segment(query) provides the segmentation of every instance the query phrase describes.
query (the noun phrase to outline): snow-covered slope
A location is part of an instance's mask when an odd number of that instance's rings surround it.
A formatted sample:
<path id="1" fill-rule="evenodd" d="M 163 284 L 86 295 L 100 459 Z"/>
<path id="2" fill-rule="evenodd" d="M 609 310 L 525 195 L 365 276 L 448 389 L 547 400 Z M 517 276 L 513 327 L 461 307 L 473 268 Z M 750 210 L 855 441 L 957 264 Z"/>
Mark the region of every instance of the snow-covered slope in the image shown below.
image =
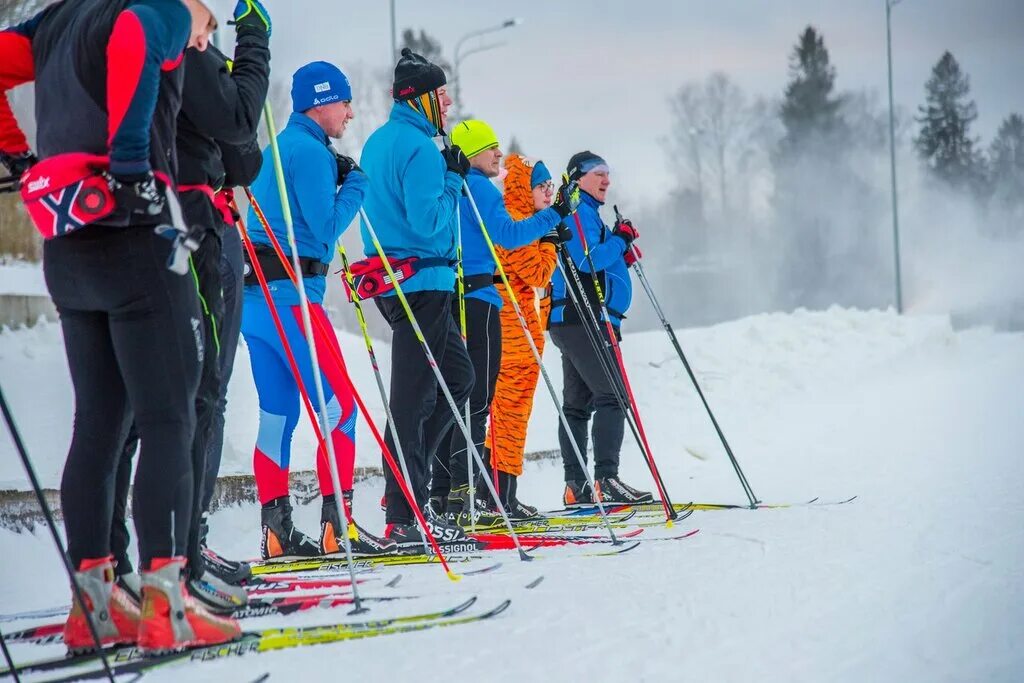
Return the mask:
<path id="1" fill-rule="evenodd" d="M 528 565 L 505 553 L 500 571 L 452 584 L 433 568 L 404 568 L 399 591 L 432 599 L 373 611 L 382 615 L 477 593 L 486 602 L 510 596 L 514 604 L 505 616 L 487 624 L 269 654 L 154 673 L 147 680 L 250 680 L 267 671 L 273 681 L 323 677 L 340 672 L 353 679 L 422 680 L 436 675 L 519 682 L 524 680 L 1015 681 L 1024 676 L 1024 657 L 1017 642 L 1024 622 L 1024 500 L 1019 494 L 1024 448 L 1024 336 L 980 330 L 954 332 L 944 317 L 898 317 L 890 312 L 831 311 L 757 316 L 705 329 L 682 330 L 681 340 L 754 491 L 766 502 L 860 496 L 848 506 L 696 513 L 680 527 L 702 529 L 689 541 L 645 544 L 622 557 L 570 559 L 553 550 Z M 743 502 L 742 491 L 681 367 L 662 333 L 628 334 L 624 348 L 652 446 L 674 500 Z M 0 334 L 0 380 L 48 482 L 55 483 L 68 434 L 70 407 L 57 327 Z M 0 531 L 0 546 L 11 560 L 0 565 L 0 613 L 46 606 L 66 599 L 64 580 L 45 536 Z M 228 555 L 253 557 L 258 551 L 258 509 L 241 505 L 216 514 L 212 543 Z M 229 438 L 240 456 L 230 458 L 228 468 L 245 471 L 254 428 L 254 401 L 243 352 L 231 397 Z M 545 462 L 527 467 L 520 497 L 547 508 L 557 505 L 562 467 Z M 556 418 L 545 392 L 538 393 L 529 448 L 554 447 Z M 380 530 L 379 481 L 357 488 L 356 516 L 369 527 Z M 369 404 L 379 404 L 358 340 L 345 336 L 341 342 Z M 634 446 L 624 452 L 624 477 L 647 487 L 651 480 Z M 346 617 L 336 609 L 255 624 L 327 623 Z M 1 479 L 15 484 L 19 476 L 9 445 L 4 444 Z M 297 509 L 299 526 L 312 530 L 318 523 L 318 504 Z M 376 464 L 376 452 L 362 435 L 359 460 Z M 553 345 L 545 354 L 554 378 L 560 374 Z M 15 655 L 30 659 L 41 651 L 21 645 Z M 532 591 L 522 587 L 540 573 L 547 579 Z"/>

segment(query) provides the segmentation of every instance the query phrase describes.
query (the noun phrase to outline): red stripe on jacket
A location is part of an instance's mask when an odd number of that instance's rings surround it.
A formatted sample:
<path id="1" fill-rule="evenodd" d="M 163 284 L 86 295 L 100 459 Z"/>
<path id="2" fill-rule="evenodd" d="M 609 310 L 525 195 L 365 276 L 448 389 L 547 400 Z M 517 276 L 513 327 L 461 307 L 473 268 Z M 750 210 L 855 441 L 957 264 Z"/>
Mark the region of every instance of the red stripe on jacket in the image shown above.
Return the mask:
<path id="1" fill-rule="evenodd" d="M 0 94 L 4 95 L 0 99 L 0 150 L 15 154 L 28 151 L 27 141 L 13 114 L 6 93 L 10 89 L 18 85 L 34 80 L 34 60 L 31 41 L 27 36 L 10 30 L 0 32 Z"/>
<path id="2" fill-rule="evenodd" d="M 132 12 L 126 11 L 121 13 L 116 21 L 107 46 L 108 145 L 111 144 L 131 104 L 140 80 L 147 54 L 146 35 L 138 16 Z"/>

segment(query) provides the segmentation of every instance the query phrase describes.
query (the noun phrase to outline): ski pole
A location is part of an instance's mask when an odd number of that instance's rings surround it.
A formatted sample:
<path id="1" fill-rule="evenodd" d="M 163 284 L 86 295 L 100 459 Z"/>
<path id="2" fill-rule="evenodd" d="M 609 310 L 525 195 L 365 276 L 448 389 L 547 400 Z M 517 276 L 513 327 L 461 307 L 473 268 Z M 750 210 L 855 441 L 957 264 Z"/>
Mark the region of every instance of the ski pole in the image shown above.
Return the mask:
<path id="1" fill-rule="evenodd" d="M 111 683 L 115 683 L 115 679 L 105 652 L 102 647 L 102 642 L 91 612 L 86 606 L 90 604 L 85 599 L 84 593 L 75 576 L 75 572 L 59 534 L 49 506 L 46 501 L 34 469 L 14 420 L 12 413 L 0 386 L 0 406 L 7 426 L 31 485 L 65 569 L 70 581 L 75 598 L 82 607 L 88 628 L 104 671 Z M 12 670 L 17 678 L 17 672 L 12 664 Z"/>
<path id="2" fill-rule="evenodd" d="M 321 430 L 328 459 L 328 467 L 335 494 L 334 501 L 339 520 L 343 520 L 346 527 L 343 534 L 344 546 L 353 590 L 354 608 L 348 614 L 358 614 L 366 612 L 368 608 L 363 606 L 356 582 L 349 530 L 349 526 L 352 522 L 344 504 L 327 407 L 312 325 L 309 304 L 303 278 L 295 277 L 295 284 L 299 297 L 299 305 L 304 335 L 308 346 L 314 383 L 320 412 Z M 270 145 L 276 182 L 281 204 L 283 218 L 295 273 L 301 273 L 301 268 L 288 196 L 277 140 L 271 105 L 268 99 L 264 104 L 265 119 Z"/>
<path id="3" fill-rule="evenodd" d="M 668 497 L 667 492 L 653 457 L 636 402 L 630 385 L 623 358 L 607 306 L 603 291 L 600 285 L 579 215 L 575 212 L 573 215 L 579 237 L 590 269 L 593 282 L 602 314 L 605 320 L 606 328 L 627 396 L 635 417 L 639 432 L 644 444 L 644 454 L 656 485 L 662 498 L 662 503 L 666 513 L 667 521 L 672 521 L 677 516 Z"/>
<path id="4" fill-rule="evenodd" d="M 634 257 L 632 267 L 643 287 L 653 308 L 677 353 L 706 411 L 740 481 L 752 509 L 760 502 L 756 497 L 719 425 L 678 340 L 673 328 L 667 319 L 649 282 L 640 260 L 640 256 L 634 245 L 630 244 L 630 249 Z M 622 218 L 617 205 L 612 205 L 618 222 Z"/>
<path id="5" fill-rule="evenodd" d="M 550 395 L 559 415 L 563 427 L 569 437 L 574 453 L 592 491 L 597 491 L 596 486 L 577 441 L 570 428 L 568 421 L 543 362 L 516 296 L 487 229 L 484 221 L 467 182 L 463 180 L 463 187 L 490 253 L 496 264 L 499 275 L 506 290 L 535 361 L 538 365 Z M 621 541 L 617 539 L 600 496 L 595 496 L 601 517 L 606 527 L 613 545 L 620 545 Z"/>
<path id="6" fill-rule="evenodd" d="M 357 294 L 346 251 L 339 241 L 336 248 L 343 265 L 343 282 L 350 293 L 358 321 L 384 408 L 388 422 L 394 426 L 394 421 L 387 394 L 360 300 Z M 413 485 L 400 440 L 395 438 L 395 447 L 402 474 L 410 491 Z M 430 550 L 426 534 L 421 534 L 425 554 L 430 555 Z"/>
<path id="7" fill-rule="evenodd" d="M 12 675 L 15 683 L 20 683 L 21 680 L 16 667 L 9 651 L 6 640 L 1 630 L 0 632 L 0 648 L 3 652 L 4 658 L 8 665 L 8 670 Z"/>
<path id="8" fill-rule="evenodd" d="M 352 380 L 340 352 L 331 345 L 327 345 L 336 366 L 342 376 L 378 445 L 404 496 L 410 503 L 415 517 L 424 535 L 433 548 L 446 575 L 454 582 L 462 578 L 451 570 L 437 542 L 416 503 L 410 488 L 405 486 L 405 482 L 385 442 Z M 273 232 L 255 197 L 248 188 L 245 188 L 246 195 L 288 277 L 294 282 L 296 275 L 276 236 Z M 322 337 L 326 338 L 327 331 L 318 317 L 313 321 Z M 269 290 L 265 290 L 265 296 L 269 296 Z"/>
<path id="9" fill-rule="evenodd" d="M 370 221 L 364 209 L 360 207 L 360 214 L 375 249 L 381 258 L 384 267 L 393 284 L 397 296 L 425 354 L 429 365 L 454 415 L 457 427 L 462 430 L 474 458 L 482 471 L 486 471 L 467 424 L 464 420 L 424 336 L 418 322 Z M 489 478 L 483 477 L 485 482 L 495 502 L 522 561 L 529 561 L 533 559 L 523 549 L 506 511 Z"/>

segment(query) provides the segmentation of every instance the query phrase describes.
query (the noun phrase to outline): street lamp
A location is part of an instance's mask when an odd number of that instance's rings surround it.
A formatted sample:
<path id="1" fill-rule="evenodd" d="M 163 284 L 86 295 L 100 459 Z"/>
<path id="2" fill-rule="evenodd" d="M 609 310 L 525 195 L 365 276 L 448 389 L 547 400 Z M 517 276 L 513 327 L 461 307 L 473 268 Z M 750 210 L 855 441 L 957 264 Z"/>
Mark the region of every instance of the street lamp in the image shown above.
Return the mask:
<path id="1" fill-rule="evenodd" d="M 892 63 L 891 18 L 891 9 L 902 0 L 884 0 L 886 9 L 886 30 L 888 74 L 889 123 L 890 153 L 892 214 L 894 249 L 894 265 L 896 308 L 899 314 L 903 313 L 901 275 L 897 188 L 895 145 L 895 131 L 893 89 Z"/>
<path id="2" fill-rule="evenodd" d="M 475 47 L 463 52 L 462 47 L 467 40 L 490 33 L 496 32 L 522 24 L 524 20 L 520 18 L 511 18 L 498 25 L 472 31 L 462 36 L 456 43 L 454 52 L 453 79 L 455 86 L 455 105 L 460 118 L 462 114 L 462 105 L 460 71 L 461 62 L 469 55 L 503 46 L 504 42 L 491 43 Z"/>

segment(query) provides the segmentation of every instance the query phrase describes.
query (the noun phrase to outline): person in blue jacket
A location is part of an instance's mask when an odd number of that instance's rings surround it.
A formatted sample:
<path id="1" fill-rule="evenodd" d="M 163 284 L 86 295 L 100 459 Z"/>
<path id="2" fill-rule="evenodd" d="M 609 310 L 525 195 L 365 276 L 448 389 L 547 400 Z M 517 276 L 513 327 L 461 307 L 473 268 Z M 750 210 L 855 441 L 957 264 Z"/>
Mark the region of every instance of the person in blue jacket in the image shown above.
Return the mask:
<path id="1" fill-rule="evenodd" d="M 563 268 L 554 272 L 550 289 L 551 305 L 548 327 L 552 340 L 562 353 L 563 381 L 563 410 L 582 453 L 586 456 L 591 415 L 597 492 L 591 491 L 563 426 L 559 424 L 559 439 L 566 481 L 563 502 L 568 505 L 594 502 L 596 493 L 607 503 L 636 503 L 652 501 L 651 494 L 626 485 L 619 477 L 619 457 L 623 439 L 625 418 L 618 395 L 620 379 L 613 384 L 606 376 L 599 353 L 606 353 L 593 347 L 584 324 L 593 327 L 591 315 L 576 308 L 567 287 L 572 287 L 582 305 L 589 307 L 598 323 L 598 338 L 608 343 L 607 320 L 611 322 L 616 338 L 620 338 L 620 325 L 631 303 L 632 287 L 628 272 L 629 247 L 639 234 L 629 221 L 618 221 L 610 231 L 602 220 L 599 211 L 605 200 L 610 181 L 608 164 L 599 156 L 585 150 L 573 156 L 566 167 L 569 178 L 578 181 L 582 198 L 577 213 L 585 239 L 569 241 L 559 255 L 562 260 L 567 253 L 572 263 L 562 262 Z M 604 316 L 593 281 L 593 272 L 597 275 L 608 316 Z M 579 291 L 570 273 L 568 285 L 562 272 L 570 272 L 573 266 L 578 272 L 583 291 Z"/>
<path id="2" fill-rule="evenodd" d="M 501 333 L 500 312 L 503 302 L 496 288 L 496 265 L 468 196 L 460 199 L 460 219 L 465 296 L 466 344 L 476 379 L 469 400 L 470 431 L 478 452 L 484 453 L 487 421 L 501 360 Z M 543 238 L 556 243 L 571 237 L 571 232 L 561 224 L 571 211 L 569 203 L 560 201 L 526 219 L 514 221 L 506 209 L 502 193 L 491 180 L 499 175 L 502 154 L 497 136 L 491 126 L 481 120 L 467 120 L 453 127 L 451 139 L 469 158 L 471 168 L 466 178 L 468 188 L 493 243 L 509 249 L 516 248 Z M 445 506 L 446 512 L 464 526 L 468 524 L 470 481 L 465 434 L 460 429 L 452 429 L 447 451 L 440 449 L 435 459 L 431 491 L 431 505 L 437 507 Z M 485 485 L 481 484 L 477 492 L 485 501 L 478 507 L 485 516 L 477 521 L 487 525 L 497 522 L 488 506 Z M 454 301 L 454 315 L 459 316 L 458 302 Z M 562 197 L 567 194 L 561 190 L 557 196 Z M 517 516 L 516 511 L 508 511 L 510 515 Z"/>
<path id="3" fill-rule="evenodd" d="M 326 334 L 322 335 L 313 323 L 334 447 L 345 506 L 351 514 L 357 412 L 352 394 L 331 354 L 331 347 L 340 354 L 340 347 L 322 305 L 329 268 L 338 239 L 355 218 L 366 192 L 367 178 L 351 158 L 335 153 L 329 139 L 341 137 L 353 115 L 349 80 L 334 64 L 313 61 L 294 72 L 291 92 L 293 112 L 277 140 L 304 283 L 313 320 L 319 319 Z M 248 263 L 241 329 L 247 345 L 260 405 L 259 430 L 252 460 L 262 510 L 261 554 L 265 560 L 338 553 L 345 540 L 339 538 L 346 528 L 337 514 L 326 450 L 321 444 L 316 455 L 316 467 L 323 500 L 319 543 L 297 530 L 292 523 L 288 476 L 292 436 L 300 415 L 300 392 L 267 302 Z M 273 305 L 282 319 L 287 341 L 297 363 L 304 387 L 312 393 L 314 384 L 312 363 L 302 325 L 298 290 L 286 274 L 255 211 L 250 207 L 247 220 L 259 263 L 268 281 Z M 262 170 L 250 188 L 276 237 L 287 253 L 286 229 L 270 146 L 264 150 Z M 354 524 L 348 531 L 354 553 L 377 554 L 392 550 L 396 544 L 376 537 Z"/>
<path id="4" fill-rule="evenodd" d="M 442 133 L 451 101 L 446 92 L 446 76 L 441 68 L 405 47 L 395 69 L 393 91 L 394 103 L 387 122 L 368 138 L 360 158 L 370 180 L 364 207 L 384 252 L 380 254 L 365 224 L 361 227 L 365 253 L 370 258 L 418 259 L 415 272 L 400 284 L 446 384 L 458 405 L 466 400 L 475 376 L 451 311 L 455 282 L 456 230 L 456 205 L 470 164 L 457 145 L 440 151 L 434 139 Z M 407 315 L 394 290 L 375 297 L 375 303 L 393 330 L 391 390 L 389 403 L 394 422 L 387 427 L 385 438 L 387 447 L 395 454 L 395 438 L 400 442 L 417 506 L 425 508 L 427 521 L 434 535 L 448 542 L 465 538 L 460 529 L 426 507 L 428 463 L 455 420 Z M 386 535 L 405 547 L 421 545 L 423 536 L 414 523 L 414 515 L 389 469 L 385 466 Z"/>

